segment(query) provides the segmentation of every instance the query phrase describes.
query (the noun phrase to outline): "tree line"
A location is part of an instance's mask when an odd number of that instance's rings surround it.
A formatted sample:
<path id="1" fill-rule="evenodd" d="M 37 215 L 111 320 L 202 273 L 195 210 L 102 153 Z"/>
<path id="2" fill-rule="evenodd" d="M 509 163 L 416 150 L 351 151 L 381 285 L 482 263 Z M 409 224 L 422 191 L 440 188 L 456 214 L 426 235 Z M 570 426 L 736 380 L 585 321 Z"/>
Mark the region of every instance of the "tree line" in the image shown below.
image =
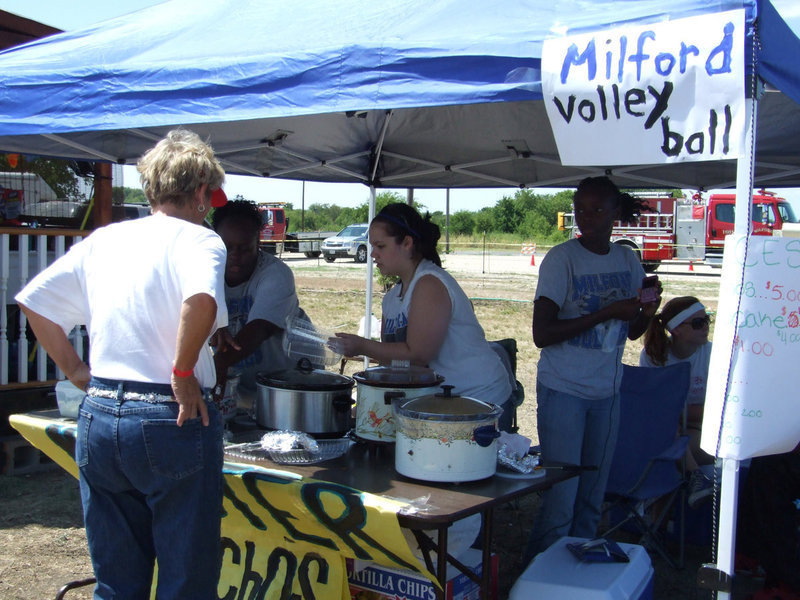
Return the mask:
<path id="1" fill-rule="evenodd" d="M 558 230 L 558 213 L 572 211 L 573 190 L 565 190 L 552 194 L 540 194 L 531 189 L 520 189 L 510 196 L 505 195 L 492 206 L 475 211 L 458 210 L 450 215 L 449 232 L 451 236 L 478 237 L 485 235 L 510 241 L 531 241 L 557 243 L 568 238 L 567 232 Z M 28 156 L 20 154 L 0 154 L 0 172 L 31 172 L 39 174 L 53 189 L 59 197 L 86 201 L 79 193 L 79 178 L 91 181 L 92 171 L 90 163 Z M 297 210 L 291 202 L 284 205 L 289 224 L 288 231 L 338 231 L 351 224 L 368 222 L 368 201 L 356 207 L 345 207 L 324 203 L 311 204 L 305 211 Z M 140 188 L 112 187 L 112 203 L 117 204 L 148 204 L 143 192 Z M 405 197 L 397 192 L 384 191 L 376 195 L 376 211 L 391 202 L 406 202 Z M 446 216 L 442 211 L 433 211 L 430 218 L 445 232 Z M 414 205 L 421 213 L 427 212 L 426 207 L 415 200 Z M 682 195 L 681 190 L 671 190 L 674 198 Z M 251 200 L 237 195 L 238 200 Z"/>
<path id="2" fill-rule="evenodd" d="M 475 236 L 505 234 L 517 237 L 521 240 L 536 240 L 556 243 L 567 238 L 567 233 L 558 230 L 558 213 L 572 211 L 573 191 L 562 191 L 555 194 L 539 194 L 529 189 L 521 189 L 512 196 L 504 196 L 493 206 L 482 208 L 476 211 L 458 210 L 450 215 L 450 236 Z M 343 207 L 331 204 L 312 204 L 303 213 L 288 202 L 284 207 L 289 221 L 289 231 L 303 230 L 308 231 L 337 231 L 351 224 L 368 222 L 368 201 L 356 207 Z M 405 197 L 397 192 L 382 192 L 376 195 L 376 212 L 391 202 L 406 202 Z M 445 232 L 446 214 L 441 211 L 430 212 L 431 219 Z M 424 205 L 414 200 L 414 207 L 424 214 L 428 211 Z"/>
<path id="3" fill-rule="evenodd" d="M 558 230 L 558 213 L 572 211 L 573 190 L 566 190 L 553 194 L 540 194 L 530 189 L 521 189 L 510 195 L 505 195 L 492 206 L 482 208 L 476 211 L 458 210 L 450 215 L 450 235 L 468 237 L 504 234 L 523 240 L 533 240 L 556 243 L 567 239 L 567 233 Z M 289 223 L 288 231 L 338 231 L 351 224 L 368 222 L 368 201 L 354 207 L 344 207 L 333 204 L 315 203 L 302 211 L 289 202 L 283 206 Z M 143 192 L 135 188 L 114 187 L 113 197 L 114 203 L 146 203 Z M 387 191 L 376 194 L 376 212 L 391 202 L 405 202 L 406 198 L 399 193 Z M 441 211 L 430 212 L 431 219 L 445 232 L 446 214 Z M 423 204 L 414 201 L 415 208 L 424 214 L 429 211 Z M 235 200 L 250 200 L 241 196 L 236 196 Z"/>

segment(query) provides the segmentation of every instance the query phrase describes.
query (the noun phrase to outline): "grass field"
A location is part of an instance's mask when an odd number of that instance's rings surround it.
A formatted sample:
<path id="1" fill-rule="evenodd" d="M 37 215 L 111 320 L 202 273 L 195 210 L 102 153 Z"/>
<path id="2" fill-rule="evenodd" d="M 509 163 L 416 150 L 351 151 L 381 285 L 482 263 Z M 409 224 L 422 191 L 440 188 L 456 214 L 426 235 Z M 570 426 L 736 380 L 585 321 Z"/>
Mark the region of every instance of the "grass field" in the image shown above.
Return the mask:
<path id="1" fill-rule="evenodd" d="M 537 280 L 538 268 L 511 274 L 507 272 L 482 273 L 474 268 L 461 267 L 457 270 L 451 270 L 473 302 L 477 316 L 489 340 L 515 338 L 518 346 L 517 377 L 526 390 L 526 400 L 519 411 L 520 433 L 537 440 L 535 424 L 535 396 L 536 366 L 540 352 L 533 344 L 531 331 L 532 305 Z M 311 266 L 294 269 L 301 304 L 317 326 L 330 330 L 355 333 L 364 314 L 365 283 L 363 270 L 334 264 L 322 267 Z M 695 295 L 713 311 L 717 306 L 718 279 L 676 276 L 663 279 L 665 301 L 672 297 L 686 295 Z M 623 361 L 628 364 L 637 364 L 642 345 L 640 340 L 627 343 Z M 373 292 L 374 313 L 380 318 L 381 292 Z M 347 369 L 352 372 L 363 367 L 351 361 Z"/>

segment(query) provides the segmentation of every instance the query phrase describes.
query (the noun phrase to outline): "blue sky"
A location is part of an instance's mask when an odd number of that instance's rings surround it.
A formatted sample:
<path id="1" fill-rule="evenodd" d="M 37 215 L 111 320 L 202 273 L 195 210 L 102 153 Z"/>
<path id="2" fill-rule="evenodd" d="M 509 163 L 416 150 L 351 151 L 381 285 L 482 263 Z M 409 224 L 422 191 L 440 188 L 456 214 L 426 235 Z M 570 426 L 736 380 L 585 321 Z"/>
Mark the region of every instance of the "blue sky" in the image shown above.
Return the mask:
<path id="1" fill-rule="evenodd" d="M 64 30 L 73 30 L 104 20 L 143 9 L 159 3 L 164 0 L 0 0 L 0 9 Z M 230 197 L 239 194 L 254 201 L 289 201 L 299 208 L 304 194 L 306 207 L 314 203 L 327 203 L 345 206 L 356 206 L 366 201 L 369 195 L 368 187 L 358 184 L 342 184 L 306 183 L 304 190 L 301 182 L 285 180 L 270 180 L 252 177 L 228 176 L 225 188 Z M 512 195 L 516 189 L 494 189 L 450 190 L 451 212 L 460 209 L 476 210 L 485 206 L 491 206 L 504 195 Z M 771 0 L 784 18 L 796 31 L 800 32 L 800 3 L 796 0 Z M 415 190 L 415 198 L 431 210 L 445 210 L 445 190 Z M 780 191 L 781 195 L 791 200 L 796 210 L 800 212 L 800 189 L 785 189 Z M 133 167 L 124 167 L 124 185 L 138 188 L 138 177 Z M 404 195 L 406 190 L 397 190 Z"/>

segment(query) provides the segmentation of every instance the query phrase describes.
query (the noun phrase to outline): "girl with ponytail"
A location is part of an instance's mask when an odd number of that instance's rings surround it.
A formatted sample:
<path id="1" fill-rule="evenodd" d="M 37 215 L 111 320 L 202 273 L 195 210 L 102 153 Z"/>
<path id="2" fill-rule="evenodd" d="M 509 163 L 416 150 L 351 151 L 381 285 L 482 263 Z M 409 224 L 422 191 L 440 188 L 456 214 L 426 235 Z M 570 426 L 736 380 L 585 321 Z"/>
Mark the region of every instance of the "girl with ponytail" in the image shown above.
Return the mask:
<path id="1" fill-rule="evenodd" d="M 686 456 L 686 467 L 690 474 L 689 504 L 694 507 L 702 500 L 710 497 L 713 490 L 712 482 L 700 470 L 699 465 L 712 464 L 713 458 L 700 449 L 700 437 L 711 347 L 711 343 L 708 339 L 710 319 L 703 304 L 693 296 L 675 297 L 667 302 L 651 322 L 644 336 L 644 347 L 640 356 L 640 366 L 651 367 L 660 367 L 682 362 L 690 362 L 690 387 L 686 404 L 686 430 L 681 434 L 690 436 Z"/>
<path id="2" fill-rule="evenodd" d="M 349 334 L 337 333 L 343 353 L 348 356 L 365 355 L 386 364 L 398 360 L 429 367 L 445 378 L 446 384 L 455 386 L 453 392 L 502 406 L 505 410 L 500 420 L 501 429 L 509 430 L 513 413 L 511 380 L 500 358 L 490 346 L 476 317 L 471 302 L 454 278 L 443 269 L 436 247 L 440 234 L 439 228 L 427 214 L 424 218 L 412 207 L 403 203 L 392 203 L 383 208 L 370 224 L 369 239 L 375 264 L 385 276 L 398 276 L 399 282 L 385 294 L 382 304 L 382 325 L 380 342 Z"/>

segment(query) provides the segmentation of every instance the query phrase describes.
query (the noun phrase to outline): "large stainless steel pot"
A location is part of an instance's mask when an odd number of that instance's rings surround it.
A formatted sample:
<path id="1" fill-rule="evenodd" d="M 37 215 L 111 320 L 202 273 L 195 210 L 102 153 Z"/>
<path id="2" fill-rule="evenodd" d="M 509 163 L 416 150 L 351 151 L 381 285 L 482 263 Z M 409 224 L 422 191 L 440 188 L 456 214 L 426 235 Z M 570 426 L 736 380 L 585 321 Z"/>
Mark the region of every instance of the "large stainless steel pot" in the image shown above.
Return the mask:
<path id="1" fill-rule="evenodd" d="M 410 400 L 396 406 L 397 424 L 395 456 L 395 467 L 400 474 L 420 480 L 440 482 L 463 482 L 483 479 L 495 474 L 497 461 L 496 438 L 500 435 L 496 428 L 497 421 L 502 412 L 502 407 L 471 398 L 451 395 L 451 386 L 442 386 L 444 392 Z"/>
<path id="2" fill-rule="evenodd" d="M 444 379 L 429 368 L 417 366 L 401 366 L 393 365 L 370 368 L 352 375 L 357 383 L 357 396 L 355 433 L 360 438 L 372 441 L 395 442 L 395 420 L 391 402 L 398 402 L 436 393 Z"/>
<path id="3" fill-rule="evenodd" d="M 348 432 L 351 426 L 352 390 L 354 383 L 352 378 L 318 369 L 314 369 L 306 359 L 301 359 L 296 368 L 268 373 L 259 373 L 256 377 L 258 392 L 255 408 L 256 420 L 260 426 L 272 429 L 301 431 L 319 437 L 339 437 Z"/>

